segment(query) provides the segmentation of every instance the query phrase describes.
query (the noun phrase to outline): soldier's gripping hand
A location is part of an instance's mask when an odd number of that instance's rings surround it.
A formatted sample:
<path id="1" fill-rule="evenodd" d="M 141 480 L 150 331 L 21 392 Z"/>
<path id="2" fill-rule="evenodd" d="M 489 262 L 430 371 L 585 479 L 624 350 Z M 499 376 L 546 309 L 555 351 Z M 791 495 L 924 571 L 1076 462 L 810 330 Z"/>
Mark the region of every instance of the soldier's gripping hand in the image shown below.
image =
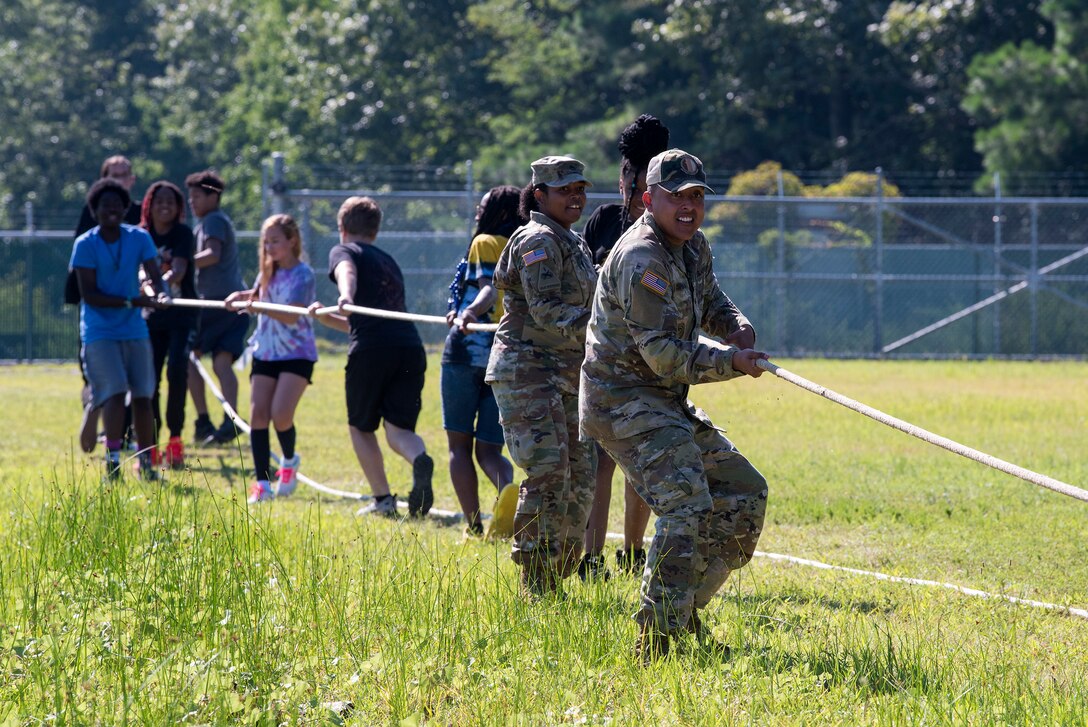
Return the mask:
<path id="1" fill-rule="evenodd" d="M 770 357 L 764 352 L 748 349 L 736 350 L 732 357 L 732 365 L 733 369 L 741 373 L 757 378 L 765 371 L 757 365 L 758 360 L 766 360 Z"/>
<path id="2" fill-rule="evenodd" d="M 726 343 L 735 346 L 740 349 L 750 349 L 754 347 L 756 339 L 756 334 L 754 328 L 746 323 L 725 338 Z"/>

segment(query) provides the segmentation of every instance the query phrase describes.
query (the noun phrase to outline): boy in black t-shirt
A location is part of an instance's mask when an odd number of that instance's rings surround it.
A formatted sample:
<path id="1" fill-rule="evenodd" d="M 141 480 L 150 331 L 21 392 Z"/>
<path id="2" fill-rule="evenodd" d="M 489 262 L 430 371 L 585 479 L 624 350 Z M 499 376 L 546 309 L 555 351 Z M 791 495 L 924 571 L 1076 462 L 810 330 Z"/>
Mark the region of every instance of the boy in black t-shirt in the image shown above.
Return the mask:
<path id="1" fill-rule="evenodd" d="M 325 324 L 350 333 L 349 356 L 344 374 L 349 428 L 354 451 L 374 494 L 374 501 L 358 513 L 396 516 L 396 498 L 391 494 L 376 433 L 383 420 L 388 445 L 413 466 L 413 485 L 408 499 L 409 515 L 424 516 L 433 504 L 432 478 L 433 464 L 422 439 L 414 432 L 420 409 L 427 357 L 414 323 L 352 313 L 346 317 L 335 314 L 320 317 Z M 338 306 L 349 305 L 406 312 L 403 276 L 394 258 L 374 245 L 381 221 L 381 208 L 370 197 L 351 197 L 343 203 L 338 212 L 340 243 L 329 252 L 329 278 L 338 285 Z"/>

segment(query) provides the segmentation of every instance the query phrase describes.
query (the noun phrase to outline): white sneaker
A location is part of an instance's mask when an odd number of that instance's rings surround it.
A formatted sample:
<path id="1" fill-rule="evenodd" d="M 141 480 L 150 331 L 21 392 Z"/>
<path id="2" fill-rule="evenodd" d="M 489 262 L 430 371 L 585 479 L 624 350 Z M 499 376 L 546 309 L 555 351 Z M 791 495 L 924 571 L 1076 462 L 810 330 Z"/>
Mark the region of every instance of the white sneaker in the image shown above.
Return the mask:
<path id="1" fill-rule="evenodd" d="M 297 487 L 297 476 L 300 463 L 300 455 L 296 453 L 293 457 L 282 459 L 278 474 L 278 481 L 275 494 L 279 497 L 287 496 L 293 493 Z"/>
<path id="2" fill-rule="evenodd" d="M 380 500 L 374 499 L 368 504 L 356 512 L 356 516 L 378 515 L 391 518 L 397 518 L 396 495 Z"/>

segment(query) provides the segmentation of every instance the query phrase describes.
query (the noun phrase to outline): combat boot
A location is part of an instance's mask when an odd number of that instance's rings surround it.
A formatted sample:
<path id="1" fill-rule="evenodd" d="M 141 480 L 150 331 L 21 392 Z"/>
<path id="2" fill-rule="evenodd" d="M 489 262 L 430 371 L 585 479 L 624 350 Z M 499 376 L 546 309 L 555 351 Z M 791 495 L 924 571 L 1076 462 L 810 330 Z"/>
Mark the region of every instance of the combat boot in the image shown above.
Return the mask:
<path id="1" fill-rule="evenodd" d="M 693 609 L 689 620 L 683 630 L 692 635 L 696 650 L 702 654 L 723 660 L 729 659 L 731 654 L 730 647 L 716 639 L 709 628 L 702 622 L 697 609 Z"/>
<path id="2" fill-rule="evenodd" d="M 547 549 L 542 543 L 535 543 L 536 547 L 532 550 L 521 553 L 521 584 L 522 592 L 532 600 L 537 600 L 557 591 L 558 575 L 546 557 Z"/>
<path id="3" fill-rule="evenodd" d="M 661 630 L 651 622 L 641 624 L 634 651 L 634 655 L 642 666 L 649 666 L 654 662 L 667 656 L 669 649 L 669 635 Z"/>

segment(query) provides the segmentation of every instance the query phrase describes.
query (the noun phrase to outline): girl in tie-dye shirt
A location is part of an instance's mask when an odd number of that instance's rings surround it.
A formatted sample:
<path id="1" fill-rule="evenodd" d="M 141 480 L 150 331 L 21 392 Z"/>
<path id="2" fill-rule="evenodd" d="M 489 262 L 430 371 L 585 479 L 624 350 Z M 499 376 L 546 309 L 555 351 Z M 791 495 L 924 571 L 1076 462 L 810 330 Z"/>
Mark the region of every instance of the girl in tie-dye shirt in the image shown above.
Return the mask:
<path id="1" fill-rule="evenodd" d="M 251 379 L 250 437 L 256 480 L 250 489 L 248 501 L 254 503 L 289 494 L 295 489 L 300 458 L 295 451 L 296 430 L 294 424 L 294 413 L 306 387 L 311 381 L 317 350 L 311 319 L 305 315 L 259 310 L 256 330 L 249 341 L 254 351 Z M 254 289 L 233 294 L 227 299 L 282 304 L 305 308 L 316 299 L 314 272 L 301 258 L 302 246 L 298 225 L 290 215 L 278 214 L 267 219 L 262 226 L 259 245 L 259 272 Z M 275 491 L 271 484 L 269 423 L 274 424 L 283 455 Z"/>

